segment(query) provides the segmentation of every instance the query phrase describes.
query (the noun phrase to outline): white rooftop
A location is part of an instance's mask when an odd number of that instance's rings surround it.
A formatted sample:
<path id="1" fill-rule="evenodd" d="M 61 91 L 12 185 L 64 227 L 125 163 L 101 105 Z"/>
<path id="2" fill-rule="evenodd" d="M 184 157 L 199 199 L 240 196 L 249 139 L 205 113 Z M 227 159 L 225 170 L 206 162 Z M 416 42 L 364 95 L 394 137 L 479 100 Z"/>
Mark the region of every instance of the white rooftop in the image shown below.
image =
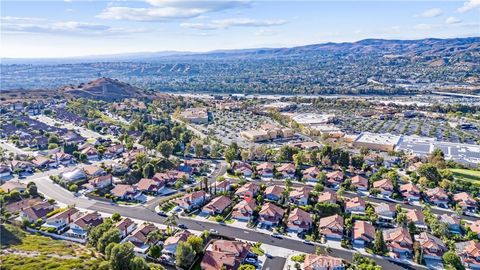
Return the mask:
<path id="1" fill-rule="evenodd" d="M 355 142 L 366 143 L 378 144 L 385 145 L 397 145 L 400 139 L 400 136 L 387 133 L 383 134 L 379 134 L 367 132 L 363 132 L 365 133 L 360 134 L 355 141 Z"/>
<path id="2" fill-rule="evenodd" d="M 305 124 L 309 125 L 316 124 L 322 124 L 326 123 L 331 120 L 335 116 L 332 114 L 326 114 L 306 113 L 301 113 L 303 114 L 298 114 L 291 118 L 295 121 L 300 124 Z"/>

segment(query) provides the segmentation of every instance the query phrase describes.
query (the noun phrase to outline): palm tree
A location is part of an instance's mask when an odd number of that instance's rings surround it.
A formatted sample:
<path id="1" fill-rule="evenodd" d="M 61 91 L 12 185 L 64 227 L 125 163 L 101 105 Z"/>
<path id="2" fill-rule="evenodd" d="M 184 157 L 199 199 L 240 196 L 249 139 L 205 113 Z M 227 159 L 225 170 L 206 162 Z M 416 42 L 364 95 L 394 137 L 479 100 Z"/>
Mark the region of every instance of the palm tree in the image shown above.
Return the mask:
<path id="1" fill-rule="evenodd" d="M 170 230 L 172 226 L 173 226 L 177 225 L 178 215 L 176 212 L 172 212 L 171 215 L 170 215 L 166 218 L 165 223 L 167 226 L 167 230 Z"/>

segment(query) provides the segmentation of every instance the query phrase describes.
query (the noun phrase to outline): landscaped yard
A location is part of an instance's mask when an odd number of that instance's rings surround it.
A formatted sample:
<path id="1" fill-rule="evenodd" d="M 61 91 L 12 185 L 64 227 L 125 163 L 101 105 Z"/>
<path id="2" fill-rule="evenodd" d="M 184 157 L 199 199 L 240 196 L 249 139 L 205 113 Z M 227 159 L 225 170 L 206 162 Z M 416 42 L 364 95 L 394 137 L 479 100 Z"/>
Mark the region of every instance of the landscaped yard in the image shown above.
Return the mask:
<path id="1" fill-rule="evenodd" d="M 480 171 L 471 170 L 467 169 L 450 169 L 453 173 L 456 178 L 459 179 L 466 181 L 472 182 L 478 184 L 480 184 Z"/>
<path id="2" fill-rule="evenodd" d="M 1 232 L 0 244 L 3 252 L 0 256 L 0 261 L 2 261 L 2 269 L 66 269 L 93 269 L 98 267 L 100 260 L 95 257 L 95 253 L 80 245 L 58 240 L 43 236 L 28 233 L 17 227 L 7 224 L 0 226 Z"/>

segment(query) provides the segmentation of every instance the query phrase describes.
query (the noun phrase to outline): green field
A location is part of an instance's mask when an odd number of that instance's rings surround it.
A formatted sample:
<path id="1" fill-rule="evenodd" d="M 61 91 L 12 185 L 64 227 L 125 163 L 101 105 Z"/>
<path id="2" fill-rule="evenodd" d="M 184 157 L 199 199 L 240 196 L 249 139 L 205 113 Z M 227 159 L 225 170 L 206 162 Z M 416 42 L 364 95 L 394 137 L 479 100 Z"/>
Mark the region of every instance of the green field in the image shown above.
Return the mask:
<path id="1" fill-rule="evenodd" d="M 0 261 L 2 262 L 1 269 L 9 270 L 38 269 L 55 269 L 59 270 L 76 269 L 96 269 L 101 260 L 95 258 L 95 254 L 88 249 L 81 245 L 72 243 L 65 241 L 55 240 L 48 237 L 32 234 L 24 231 L 18 227 L 7 224 L 0 226 L 1 244 L 1 248 L 4 253 L 0 255 Z"/>
<path id="2" fill-rule="evenodd" d="M 480 171 L 471 170 L 465 169 L 450 169 L 456 178 L 462 180 L 472 182 L 476 184 L 480 184 Z"/>

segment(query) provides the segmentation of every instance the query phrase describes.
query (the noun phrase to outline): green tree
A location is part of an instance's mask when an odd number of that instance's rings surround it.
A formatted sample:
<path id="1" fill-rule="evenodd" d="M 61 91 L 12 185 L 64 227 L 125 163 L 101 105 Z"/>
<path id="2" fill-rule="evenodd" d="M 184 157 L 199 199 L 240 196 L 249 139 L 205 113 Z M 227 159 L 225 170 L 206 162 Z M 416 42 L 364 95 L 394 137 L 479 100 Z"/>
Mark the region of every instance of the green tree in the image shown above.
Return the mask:
<path id="1" fill-rule="evenodd" d="M 148 252 L 148 254 L 149 256 L 154 258 L 158 258 L 160 257 L 162 253 L 161 254 L 162 249 L 161 247 L 157 245 L 152 245 L 154 246 L 151 246 Z"/>
<path id="2" fill-rule="evenodd" d="M 182 268 L 187 269 L 191 266 L 195 258 L 195 253 L 192 247 L 189 243 L 185 242 L 181 242 L 177 245 L 176 254 L 176 265 Z"/>
<path id="3" fill-rule="evenodd" d="M 465 268 L 462 264 L 462 263 L 459 256 L 453 251 L 449 251 L 445 253 L 444 254 L 442 257 L 444 264 L 453 268 L 453 269 L 460 270 L 464 270 Z"/>
<path id="4" fill-rule="evenodd" d="M 429 181 L 434 183 L 435 184 L 439 183 L 441 180 L 441 176 L 436 166 L 432 164 L 428 163 L 421 165 L 417 172 L 420 177 L 424 177 Z"/>
<path id="5" fill-rule="evenodd" d="M 144 178 L 152 178 L 155 173 L 155 167 L 151 163 L 147 163 L 143 168 L 143 169 L 142 173 Z"/>
<path id="6" fill-rule="evenodd" d="M 121 216 L 120 214 L 116 212 L 117 213 L 112 214 L 111 219 L 112 217 L 112 220 L 116 222 L 120 221 L 121 217 Z"/>
<path id="7" fill-rule="evenodd" d="M 68 190 L 74 193 L 76 193 L 78 190 L 78 185 L 74 184 L 71 184 L 68 188 Z"/>
<path id="8" fill-rule="evenodd" d="M 110 250 L 109 255 L 109 259 L 110 265 L 112 270 L 126 270 L 130 269 L 131 265 L 131 262 L 135 256 L 134 251 L 134 245 L 129 242 L 125 242 L 127 243 L 117 244 L 113 245 Z"/>
<path id="9" fill-rule="evenodd" d="M 119 230 L 115 228 L 110 228 L 108 231 L 103 234 L 102 235 L 98 240 L 97 245 L 96 247 L 99 252 L 103 253 L 105 252 L 105 248 L 111 243 L 116 243 L 120 242 L 121 238 L 121 236 Z"/>
<path id="10" fill-rule="evenodd" d="M 237 154 L 236 151 L 232 148 L 230 147 L 226 149 L 224 155 L 225 160 L 228 164 L 232 164 L 230 163 L 235 159 Z"/>
<path id="11" fill-rule="evenodd" d="M 174 147 L 173 146 L 172 142 L 168 141 L 161 141 L 157 146 L 157 151 L 159 151 L 165 158 L 169 158 L 172 155 Z"/>
<path id="12" fill-rule="evenodd" d="M 146 259 L 144 259 L 140 257 L 136 256 L 131 260 L 129 270 L 149 270 L 150 268 L 145 260 Z"/>
<path id="13" fill-rule="evenodd" d="M 384 254 L 387 250 L 387 248 L 383 238 L 383 234 L 381 230 L 377 230 L 375 236 L 373 247 L 374 252 L 378 254 Z"/>
<path id="14" fill-rule="evenodd" d="M 195 252 L 197 254 L 201 252 L 202 252 L 203 248 L 203 240 L 201 237 L 193 235 L 190 235 L 187 239 L 187 243 L 190 244 L 190 245 Z"/>

